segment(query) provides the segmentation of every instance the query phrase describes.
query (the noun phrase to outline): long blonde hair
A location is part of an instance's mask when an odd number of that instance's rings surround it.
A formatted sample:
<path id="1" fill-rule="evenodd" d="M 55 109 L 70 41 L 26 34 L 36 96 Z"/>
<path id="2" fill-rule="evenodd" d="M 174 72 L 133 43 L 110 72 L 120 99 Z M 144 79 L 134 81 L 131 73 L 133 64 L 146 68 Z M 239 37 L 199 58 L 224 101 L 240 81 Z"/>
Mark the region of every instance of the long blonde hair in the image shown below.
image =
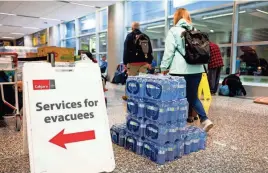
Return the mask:
<path id="1" fill-rule="evenodd" d="M 179 21 L 181 19 L 185 19 L 188 23 L 192 23 L 192 18 L 191 20 L 190 13 L 184 8 L 179 8 L 174 14 L 174 25 L 176 25 Z"/>

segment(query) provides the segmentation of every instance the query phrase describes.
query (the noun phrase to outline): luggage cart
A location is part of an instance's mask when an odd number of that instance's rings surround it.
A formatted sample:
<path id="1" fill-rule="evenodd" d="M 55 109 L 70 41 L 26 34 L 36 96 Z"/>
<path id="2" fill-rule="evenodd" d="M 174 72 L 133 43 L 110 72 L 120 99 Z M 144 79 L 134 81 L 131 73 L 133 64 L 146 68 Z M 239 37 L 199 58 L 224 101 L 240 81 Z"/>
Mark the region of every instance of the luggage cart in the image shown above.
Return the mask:
<path id="1" fill-rule="evenodd" d="M 16 121 L 15 127 L 16 131 L 20 131 L 22 123 L 22 115 L 21 115 L 19 110 L 18 95 L 17 73 L 18 63 L 18 54 L 16 53 L 12 53 L 0 52 L 0 71 L 13 71 L 14 73 L 14 81 L 11 80 L 10 82 L 0 82 L 1 94 L 1 98 L 4 104 L 14 110 L 12 116 L 14 116 Z M 5 100 L 4 89 L 3 85 L 12 85 L 14 86 L 15 94 L 15 106 L 11 104 Z M 6 58 L 6 62 L 5 60 Z"/>

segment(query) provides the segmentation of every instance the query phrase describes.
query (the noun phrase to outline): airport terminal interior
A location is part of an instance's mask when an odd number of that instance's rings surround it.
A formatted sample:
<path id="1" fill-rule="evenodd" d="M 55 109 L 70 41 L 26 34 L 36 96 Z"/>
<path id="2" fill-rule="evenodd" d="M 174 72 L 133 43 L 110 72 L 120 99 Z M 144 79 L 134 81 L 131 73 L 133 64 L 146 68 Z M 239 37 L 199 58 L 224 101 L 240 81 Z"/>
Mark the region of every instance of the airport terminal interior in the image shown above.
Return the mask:
<path id="1" fill-rule="evenodd" d="M 33 94 L 25 81 L 29 79 L 23 74 L 28 70 L 21 70 L 30 63 L 41 64 L 48 60 L 52 62 L 51 58 L 62 63 L 70 63 L 83 61 L 83 55 L 87 56 L 101 68 L 102 81 L 108 81 L 101 84 L 99 77 L 94 76 L 99 82 L 92 83 L 100 86 L 101 96 L 103 100 L 98 102 L 104 106 L 98 112 L 105 114 L 105 124 L 107 118 L 109 125 L 109 137 L 105 139 L 113 148 L 115 169 L 111 172 L 121 173 L 268 173 L 268 44 L 268 1 L 238 1 L 164 0 L 104 0 L 96 1 L 0 1 L 0 85 L 1 89 L 0 116 L 0 173 L 25 173 L 41 171 L 51 173 L 62 173 L 55 170 L 61 170 L 59 165 L 54 171 L 50 164 L 52 159 L 48 159 L 57 148 L 52 150 L 44 148 L 45 144 L 32 142 L 30 135 L 38 135 L 32 132 L 37 125 L 31 129 L 30 120 L 38 121 L 25 113 L 30 111 L 30 105 L 36 106 L 28 100 L 25 94 Z M 161 66 L 166 46 L 166 38 L 170 29 L 174 27 L 174 14 L 179 8 L 184 8 L 190 12 L 193 27 L 209 35 L 209 41 L 218 45 L 223 64 L 220 73 L 219 88 L 223 84 L 224 79 L 230 75 L 239 73 L 241 82 L 247 92 L 246 96 L 240 96 L 231 97 L 216 93 L 204 93 L 209 89 L 208 82 L 200 83 L 199 87 L 205 88 L 200 98 L 209 118 L 215 126 L 206 134 L 205 147 L 197 149 L 186 154 L 187 134 L 181 135 L 184 153 L 182 157 L 170 157 L 180 140 L 176 140 L 173 149 L 170 143 L 158 144 L 156 140 L 149 140 L 155 131 L 147 129 L 148 124 L 155 122 L 149 118 L 142 120 L 146 127 L 145 137 L 132 134 L 129 124 L 133 127 L 139 120 L 131 117 L 130 102 L 135 95 L 128 90 L 130 80 L 139 82 L 139 77 L 126 79 L 122 82 L 117 82 L 116 76 L 125 69 L 123 59 L 125 38 L 132 32 L 133 22 L 139 23 L 141 32 L 147 35 L 150 39 L 155 73 L 161 73 Z M 115 141 L 112 130 L 116 126 L 127 122 L 126 135 L 132 140 L 124 138 L 124 146 Z M 198 120 L 184 125 L 186 129 L 195 128 L 201 135 L 203 131 Z M 61 96 L 67 99 L 69 94 L 73 96 L 85 87 L 80 84 L 70 89 L 69 93 Z M 59 86 L 50 76 L 46 78 L 51 92 Z M 146 83 L 144 98 L 146 110 L 152 110 L 146 97 L 150 92 Z M 49 155 L 39 157 L 32 152 L 41 149 Z M 82 158 L 86 158 L 85 153 L 81 156 L 73 151 L 74 161 Z M 95 89 L 89 88 L 84 95 L 94 95 Z M 164 163 L 160 163 L 161 151 L 166 152 Z M 76 79 L 64 77 L 70 81 L 82 80 L 82 76 Z M 69 146 L 76 144 L 68 144 L 66 151 L 77 148 Z M 88 74 L 83 76 L 101 75 L 91 70 L 93 74 Z M 149 75 L 145 80 L 157 83 L 157 80 L 151 80 Z M 83 172 L 92 173 L 96 171 L 79 169 Z M 138 121 L 133 124 L 129 123 L 130 118 Z M 141 153 L 137 152 L 139 144 L 142 145 Z M 46 89 L 37 87 L 33 85 L 34 90 L 41 90 Z M 169 124 L 162 127 L 169 132 Z M 77 130 L 80 125 L 74 124 L 73 129 Z M 128 100 L 122 98 L 129 92 Z M 150 151 L 156 155 L 153 159 L 152 153 L 148 154 L 150 145 Z M 63 123 L 70 123 L 67 127 L 72 127 L 72 121 Z M 142 84 L 138 84 L 138 89 L 142 89 Z M 157 97 L 153 103 L 158 104 Z M 40 74 L 46 73 L 40 69 Z M 79 140 L 83 141 L 81 133 Z M 159 77 L 159 81 L 166 80 Z M 133 140 L 137 140 L 134 147 Z M 185 96 L 177 99 L 183 100 Z M 41 133 L 51 129 L 47 128 Z M 201 136 L 198 143 L 200 147 Z M 83 143 L 89 143 L 90 148 L 90 140 Z M 139 105 L 136 110 L 141 110 Z M 248 60 L 242 59 L 247 56 Z M 150 113 L 144 112 L 145 116 Z M 62 126 L 59 121 L 57 125 Z M 51 99 L 51 103 L 56 101 Z M 147 131 L 151 132 L 148 136 Z"/>

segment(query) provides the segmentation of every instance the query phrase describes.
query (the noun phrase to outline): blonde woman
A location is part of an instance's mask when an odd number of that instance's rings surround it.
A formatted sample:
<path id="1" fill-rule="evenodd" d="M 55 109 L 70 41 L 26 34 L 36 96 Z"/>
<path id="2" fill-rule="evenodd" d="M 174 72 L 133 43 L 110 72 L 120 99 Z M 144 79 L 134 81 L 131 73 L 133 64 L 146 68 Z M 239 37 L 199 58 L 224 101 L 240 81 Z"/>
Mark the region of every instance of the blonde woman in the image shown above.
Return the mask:
<path id="1" fill-rule="evenodd" d="M 163 58 L 161 64 L 161 70 L 163 74 L 168 74 L 175 76 L 183 76 L 187 83 L 186 89 L 187 91 L 187 99 L 189 103 L 189 114 L 191 114 L 193 109 L 199 116 L 202 127 L 207 132 L 213 127 L 213 123 L 209 120 L 207 116 L 203 106 L 197 95 L 198 87 L 201 80 L 202 74 L 204 71 L 203 65 L 191 65 L 187 63 L 182 55 L 185 55 L 185 42 L 182 34 L 185 30 L 185 28 L 192 30 L 193 29 L 192 22 L 189 12 L 185 8 L 180 8 L 175 12 L 174 17 L 174 27 L 172 27 L 168 33 L 166 40 L 165 50 Z M 192 116 L 188 116 L 188 122 L 193 122 Z"/>

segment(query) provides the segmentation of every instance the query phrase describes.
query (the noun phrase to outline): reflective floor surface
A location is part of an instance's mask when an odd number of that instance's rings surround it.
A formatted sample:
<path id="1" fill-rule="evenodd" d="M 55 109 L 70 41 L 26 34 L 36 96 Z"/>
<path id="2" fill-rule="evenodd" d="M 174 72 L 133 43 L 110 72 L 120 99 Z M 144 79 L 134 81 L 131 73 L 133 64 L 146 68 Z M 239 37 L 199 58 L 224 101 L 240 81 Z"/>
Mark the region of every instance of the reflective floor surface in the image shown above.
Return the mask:
<path id="1" fill-rule="evenodd" d="M 116 161 L 116 166 L 115 173 L 193 173 L 268 173 L 268 105 L 262 105 L 254 104 L 252 100 L 214 96 L 209 111 L 209 118 L 215 123 L 215 127 L 211 131 L 208 138 L 207 149 L 197 153 L 193 153 L 180 159 L 162 166 L 159 166 L 146 159 L 127 151 L 120 147 L 114 145 L 114 149 Z M 13 126 L 7 127 L 0 127 L 0 173 L 26 173 L 30 172 L 28 155 L 23 155 L 22 148 L 22 133 L 15 132 Z M 108 113 L 110 126 L 117 123 L 121 123 L 125 121 L 125 103 L 120 99 L 124 92 L 124 87 L 108 84 L 109 91 L 107 92 L 108 102 Z"/>

